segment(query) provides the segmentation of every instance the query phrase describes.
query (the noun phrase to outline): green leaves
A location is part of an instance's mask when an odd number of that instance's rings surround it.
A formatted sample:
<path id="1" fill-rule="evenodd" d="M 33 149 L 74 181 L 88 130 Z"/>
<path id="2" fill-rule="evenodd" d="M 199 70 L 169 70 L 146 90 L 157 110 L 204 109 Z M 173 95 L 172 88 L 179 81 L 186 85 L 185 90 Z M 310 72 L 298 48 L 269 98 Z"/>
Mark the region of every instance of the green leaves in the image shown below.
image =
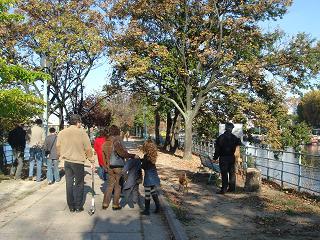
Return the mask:
<path id="1" fill-rule="evenodd" d="M 22 84 L 26 84 L 27 85 L 33 83 L 37 80 L 50 79 L 48 75 L 41 72 L 29 70 L 21 66 L 8 61 L 6 58 L 0 55 L 0 130 L 7 130 L 13 127 L 17 123 L 22 123 L 39 114 L 43 111 L 44 101 L 31 94 L 29 94 L 15 87 Z M 12 0 L 0 0 L 0 24 L 8 24 L 22 19 L 21 15 L 12 14 L 7 11 L 17 2 Z"/>
<path id="2" fill-rule="evenodd" d="M 16 88 L 5 90 L 0 90 L 0 110 L 1 108 L 0 117 L 0 126 L 5 129 L 9 129 L 11 127 L 15 124 L 24 122 L 42 112 L 43 112 L 44 102 L 40 99 L 31 94 L 27 94 Z"/>
<path id="3" fill-rule="evenodd" d="M 47 79 L 45 80 L 50 80 L 50 76 L 42 72 L 28 70 L 18 65 L 8 64 L 4 59 L 0 58 L 0 85 L 6 85 L 11 83 L 15 83 L 22 82 L 28 84 L 35 82 L 37 80 L 42 80 Z"/>
<path id="4" fill-rule="evenodd" d="M 17 1 L 15 0 L 0 0 L 0 23 L 8 23 L 10 22 L 22 20 L 23 18 L 21 15 L 9 13 L 8 10 L 12 7 L 14 6 Z"/>

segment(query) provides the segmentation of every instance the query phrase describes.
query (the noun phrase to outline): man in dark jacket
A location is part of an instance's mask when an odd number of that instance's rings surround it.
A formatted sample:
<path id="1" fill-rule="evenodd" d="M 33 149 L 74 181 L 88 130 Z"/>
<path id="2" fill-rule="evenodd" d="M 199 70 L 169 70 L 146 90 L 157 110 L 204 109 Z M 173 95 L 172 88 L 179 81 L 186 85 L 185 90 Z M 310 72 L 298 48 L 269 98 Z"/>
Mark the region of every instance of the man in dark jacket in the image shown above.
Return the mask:
<path id="1" fill-rule="evenodd" d="M 13 161 L 12 166 L 10 172 L 11 175 L 15 177 L 15 179 L 21 179 L 21 175 L 23 167 L 24 153 L 25 148 L 26 144 L 26 131 L 19 125 L 17 125 L 14 129 L 9 132 L 8 141 L 8 142 L 12 149 L 13 157 Z"/>
<path id="2" fill-rule="evenodd" d="M 225 132 L 217 138 L 215 148 L 215 153 L 213 159 L 216 160 L 219 158 L 219 165 L 221 173 L 222 181 L 222 187 L 218 194 L 223 194 L 228 191 L 229 192 L 234 192 L 236 184 L 235 165 L 235 158 L 234 154 L 237 146 L 241 146 L 241 140 L 233 134 L 232 135 L 232 130 L 235 126 L 231 123 L 225 123 Z"/>

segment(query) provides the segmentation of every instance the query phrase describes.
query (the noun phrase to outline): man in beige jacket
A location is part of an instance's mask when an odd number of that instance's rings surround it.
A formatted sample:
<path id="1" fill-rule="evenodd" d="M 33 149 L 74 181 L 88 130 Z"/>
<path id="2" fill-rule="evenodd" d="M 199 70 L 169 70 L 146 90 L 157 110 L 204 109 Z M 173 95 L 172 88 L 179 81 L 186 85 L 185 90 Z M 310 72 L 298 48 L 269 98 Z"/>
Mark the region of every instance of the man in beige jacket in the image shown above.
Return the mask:
<path id="1" fill-rule="evenodd" d="M 44 131 L 42 127 L 42 120 L 38 118 L 35 122 L 35 125 L 32 126 L 29 133 L 28 137 L 29 141 L 28 144 L 30 147 L 29 169 L 29 180 L 33 180 L 33 174 L 35 162 L 37 167 L 36 174 L 36 181 L 39 182 L 41 181 L 42 169 L 43 153 L 42 148 L 44 141 Z"/>
<path id="2" fill-rule="evenodd" d="M 85 173 L 84 170 L 84 165 L 87 158 L 91 163 L 91 167 L 94 168 L 94 162 L 92 150 L 89 137 L 88 136 L 84 129 L 81 128 L 81 120 L 80 115 L 74 114 L 70 116 L 69 127 L 59 132 L 56 144 L 57 149 L 57 153 L 60 160 L 64 162 L 65 175 L 66 181 L 66 191 L 67 203 L 71 212 L 79 212 L 83 211 L 84 180 Z"/>

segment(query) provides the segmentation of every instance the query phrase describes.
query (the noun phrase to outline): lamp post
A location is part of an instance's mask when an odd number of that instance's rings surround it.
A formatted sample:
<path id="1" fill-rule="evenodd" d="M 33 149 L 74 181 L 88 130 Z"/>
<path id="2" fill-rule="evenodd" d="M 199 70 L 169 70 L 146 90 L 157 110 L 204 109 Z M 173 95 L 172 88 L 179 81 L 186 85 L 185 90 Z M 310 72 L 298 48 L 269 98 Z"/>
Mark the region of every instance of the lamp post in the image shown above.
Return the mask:
<path id="1" fill-rule="evenodd" d="M 147 139 L 147 129 L 146 118 L 146 114 L 147 108 L 144 104 L 143 109 L 143 113 L 144 127 L 143 135 L 144 139 Z"/>
<path id="2" fill-rule="evenodd" d="M 45 103 L 44 114 L 43 113 L 45 135 L 46 137 L 48 133 L 48 84 L 47 79 L 44 79 L 44 87 L 43 98 Z M 44 71 L 46 72 L 46 68 L 48 67 L 48 62 L 46 57 L 45 54 L 43 54 L 41 55 L 40 64 L 41 66 Z"/>

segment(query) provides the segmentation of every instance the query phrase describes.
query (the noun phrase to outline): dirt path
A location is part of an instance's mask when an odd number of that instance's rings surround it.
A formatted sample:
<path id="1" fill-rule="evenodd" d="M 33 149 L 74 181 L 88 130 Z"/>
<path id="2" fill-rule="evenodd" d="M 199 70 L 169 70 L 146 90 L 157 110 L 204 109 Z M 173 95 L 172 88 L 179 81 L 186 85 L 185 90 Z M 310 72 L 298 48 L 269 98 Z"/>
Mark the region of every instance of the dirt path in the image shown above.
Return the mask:
<path id="1" fill-rule="evenodd" d="M 222 196 L 215 193 L 217 189 L 214 184 L 210 185 L 205 184 L 209 175 L 205 173 L 197 173 L 200 160 L 196 157 L 191 161 L 183 161 L 181 157 L 182 153 L 172 156 L 168 154 L 160 153 L 157 164 L 161 178 L 162 187 L 170 201 L 179 219 L 183 224 L 190 239 L 296 239 L 320 239 L 320 203 L 314 200 L 302 198 L 288 192 L 278 191 L 272 186 L 266 183 L 263 186 L 261 192 L 249 194 L 243 192 L 239 192 L 235 194 L 227 194 Z M 189 186 L 189 193 L 182 194 L 178 189 L 178 175 L 185 170 L 190 181 Z"/>

